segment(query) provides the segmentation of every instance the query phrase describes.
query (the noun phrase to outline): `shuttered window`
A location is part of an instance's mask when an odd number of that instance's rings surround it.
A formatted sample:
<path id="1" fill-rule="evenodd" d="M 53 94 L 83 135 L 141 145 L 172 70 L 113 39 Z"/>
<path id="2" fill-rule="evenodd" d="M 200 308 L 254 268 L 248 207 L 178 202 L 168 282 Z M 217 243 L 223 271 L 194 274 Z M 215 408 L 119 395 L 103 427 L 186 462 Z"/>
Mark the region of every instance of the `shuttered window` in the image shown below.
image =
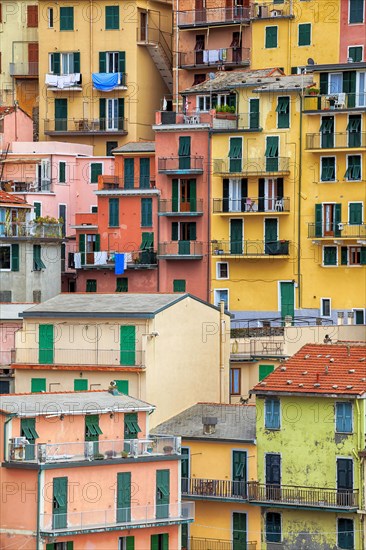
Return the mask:
<path id="1" fill-rule="evenodd" d="M 232 173 L 241 172 L 242 166 L 242 138 L 230 138 L 229 143 L 229 151 L 228 155 L 229 159 L 229 171 Z"/>
<path id="2" fill-rule="evenodd" d="M 323 157 L 321 160 L 321 181 L 335 181 L 335 157 Z"/>
<path id="3" fill-rule="evenodd" d="M 46 269 L 46 267 L 41 258 L 41 245 L 33 245 L 33 270 L 36 271 L 41 271 L 42 269 Z"/>
<path id="4" fill-rule="evenodd" d="M 115 381 L 118 392 L 122 393 L 123 394 L 128 395 L 129 391 L 129 384 L 128 380 L 113 380 Z"/>
<path id="5" fill-rule="evenodd" d="M 85 418 L 85 441 L 97 441 L 99 436 L 103 433 L 99 426 L 99 416 L 97 415 L 86 415 Z"/>
<path id="6" fill-rule="evenodd" d="M 337 524 L 338 544 L 338 548 L 344 550 L 354 550 L 354 524 L 352 519 L 344 518 L 339 518 Z"/>
<path id="7" fill-rule="evenodd" d="M 122 278 L 117 278 L 116 283 L 116 292 L 128 292 L 128 278 L 126 277 L 120 277 Z"/>
<path id="8" fill-rule="evenodd" d="M 184 280 L 179 280 L 175 279 L 174 281 L 173 279 L 173 292 L 185 292 L 186 290 L 186 281 Z"/>
<path id="9" fill-rule="evenodd" d="M 31 391 L 32 393 L 41 392 L 46 392 L 46 378 L 32 378 L 31 381 Z"/>
<path id="10" fill-rule="evenodd" d="M 150 550 L 169 550 L 169 535 L 168 533 L 165 533 L 161 534 L 151 535 L 151 543 Z"/>
<path id="11" fill-rule="evenodd" d="M 33 441 L 39 437 L 35 427 L 35 418 L 25 418 L 21 419 L 21 430 L 22 436 L 27 438 L 26 439 L 29 441 Z"/>
<path id="12" fill-rule="evenodd" d="M 133 189 L 134 187 L 134 159 L 132 158 L 125 158 L 124 161 L 124 188 L 127 189 Z"/>
<path id="13" fill-rule="evenodd" d="M 349 118 L 347 127 L 348 135 L 348 143 L 349 147 L 361 147 L 361 115 L 350 115 Z"/>
<path id="14" fill-rule="evenodd" d="M 364 0 L 349 0 L 349 22 L 350 24 L 354 24 L 363 23 L 364 19 Z"/>
<path id="15" fill-rule="evenodd" d="M 12 244 L 11 247 L 11 271 L 19 271 L 20 261 L 20 251 L 19 244 Z M 5 249 L 9 249 L 9 247 L 1 247 L 1 249 L 0 250 Z"/>
<path id="16" fill-rule="evenodd" d="M 355 203 L 349 203 L 349 224 L 352 225 L 361 225 L 363 222 L 362 218 L 363 210 L 363 204 L 359 202 Z"/>
<path id="17" fill-rule="evenodd" d="M 65 183 L 66 181 L 66 162 L 62 161 L 60 161 L 59 164 L 59 183 Z"/>
<path id="18" fill-rule="evenodd" d="M 87 391 L 88 389 L 88 380 L 86 379 L 74 379 L 74 391 Z"/>
<path id="19" fill-rule="evenodd" d="M 311 44 L 311 25 L 310 23 L 307 23 L 303 24 L 299 24 L 298 29 L 298 46 L 307 46 Z"/>
<path id="20" fill-rule="evenodd" d="M 137 413 L 125 413 L 124 418 L 124 438 L 127 439 L 136 439 L 139 432 L 141 432 L 141 429 L 138 424 L 138 417 Z"/>
<path id="21" fill-rule="evenodd" d="M 276 110 L 277 114 L 277 128 L 290 128 L 290 98 L 287 96 L 283 97 L 279 97 Z"/>
<path id="22" fill-rule="evenodd" d="M 336 266 L 337 264 L 337 247 L 335 246 L 324 246 L 323 249 L 323 265 L 326 266 Z"/>
<path id="23" fill-rule="evenodd" d="M 144 189 L 148 189 L 150 186 L 150 159 L 148 158 L 140 158 L 140 171 L 139 184 L 140 188 Z"/>
<path id="24" fill-rule="evenodd" d="M 278 157 L 279 153 L 279 136 L 269 136 L 266 140 L 266 149 L 265 153 L 266 161 L 266 172 L 274 172 L 278 171 L 279 165 Z"/>
<path id="25" fill-rule="evenodd" d="M 119 227 L 119 199 L 117 198 L 110 198 L 109 201 L 109 227 Z"/>
<path id="26" fill-rule="evenodd" d="M 142 198 L 141 201 L 141 227 L 151 227 L 152 225 L 152 199 L 150 198 Z"/>
<path id="27" fill-rule="evenodd" d="M 143 232 L 142 235 L 142 241 L 140 246 L 140 250 L 149 250 L 153 248 L 153 246 L 154 234 L 151 232 Z"/>
<path id="28" fill-rule="evenodd" d="M 60 7 L 60 31 L 73 31 L 74 29 L 74 8 L 72 7 Z"/>
<path id="29" fill-rule="evenodd" d="M 87 279 L 86 282 L 86 292 L 97 292 L 97 280 L 93 279 Z"/>
<path id="30" fill-rule="evenodd" d="M 179 139 L 179 146 L 178 150 L 179 162 L 179 169 L 190 169 L 191 165 L 191 138 L 188 136 L 180 136 Z"/>
<path id="31" fill-rule="evenodd" d="M 98 176 L 101 175 L 102 175 L 103 169 L 103 164 L 101 163 L 91 163 L 90 166 L 90 183 L 94 184 L 98 183 Z"/>
<path id="32" fill-rule="evenodd" d="M 266 542 L 273 542 L 277 543 L 281 542 L 281 514 L 273 512 L 266 512 Z"/>
<path id="33" fill-rule="evenodd" d="M 359 155 L 351 155 L 347 157 L 347 167 L 345 175 L 345 178 L 350 181 L 357 181 L 361 180 L 361 156 Z"/>
<path id="34" fill-rule="evenodd" d="M 29 5 L 31 6 L 27 6 L 27 27 L 30 28 L 34 28 L 38 27 L 38 6 L 36 5 Z"/>
<path id="35" fill-rule="evenodd" d="M 105 29 L 108 30 L 118 30 L 119 28 L 119 6 L 106 6 L 105 9 Z"/>
<path id="36" fill-rule="evenodd" d="M 362 46 L 357 46 L 355 47 L 349 47 L 348 50 L 348 57 L 352 59 L 354 63 L 355 62 L 362 62 L 363 50 Z"/>
<path id="37" fill-rule="evenodd" d="M 266 399 L 265 404 L 265 427 L 268 429 L 280 429 L 280 401 L 275 399 Z"/>
<path id="38" fill-rule="evenodd" d="M 136 359 L 136 327 L 132 325 L 121 325 L 120 330 L 120 365 L 126 365 L 131 366 L 135 365 Z"/>
<path id="39" fill-rule="evenodd" d="M 54 326 L 51 324 L 40 324 L 38 337 L 39 343 L 39 353 L 38 362 L 41 364 L 52 364 L 54 355 Z"/>
<path id="40" fill-rule="evenodd" d="M 265 48 L 276 48 L 278 45 L 278 27 L 276 26 L 267 26 L 265 30 Z"/>
<path id="41" fill-rule="evenodd" d="M 352 433 L 352 404 L 345 402 L 339 402 L 335 404 L 336 412 L 336 432 L 341 433 Z"/>

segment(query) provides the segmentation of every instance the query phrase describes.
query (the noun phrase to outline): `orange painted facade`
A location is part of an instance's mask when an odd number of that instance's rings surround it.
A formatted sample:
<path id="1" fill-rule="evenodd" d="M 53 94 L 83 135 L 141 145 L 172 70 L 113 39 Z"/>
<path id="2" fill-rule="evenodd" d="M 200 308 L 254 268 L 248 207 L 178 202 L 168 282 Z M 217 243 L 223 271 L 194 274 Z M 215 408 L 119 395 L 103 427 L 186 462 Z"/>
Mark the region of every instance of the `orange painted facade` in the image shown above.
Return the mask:
<path id="1" fill-rule="evenodd" d="M 341 4 L 340 9 L 341 9 L 340 30 L 340 50 L 339 63 L 346 63 L 352 52 L 349 51 L 349 48 L 360 47 L 362 48 L 362 58 L 356 61 L 366 61 L 366 6 L 363 7 L 363 21 L 358 23 L 350 23 L 350 14 L 349 10 L 350 4 L 349 0 L 341 0 Z"/>

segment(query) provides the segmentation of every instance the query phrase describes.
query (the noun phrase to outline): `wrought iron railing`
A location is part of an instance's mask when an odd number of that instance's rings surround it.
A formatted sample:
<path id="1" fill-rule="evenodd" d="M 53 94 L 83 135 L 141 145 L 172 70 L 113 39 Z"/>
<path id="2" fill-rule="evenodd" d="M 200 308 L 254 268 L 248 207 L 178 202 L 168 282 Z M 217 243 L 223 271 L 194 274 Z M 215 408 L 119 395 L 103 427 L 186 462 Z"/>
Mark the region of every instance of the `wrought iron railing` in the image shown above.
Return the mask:
<path id="1" fill-rule="evenodd" d="M 56 132 L 63 133 L 67 132 L 80 133 L 90 133 L 127 132 L 127 119 L 119 117 L 91 119 L 83 118 L 77 118 L 67 119 L 63 118 L 53 119 L 45 119 L 44 124 L 44 129 L 45 133 L 52 132 Z"/>
<path id="2" fill-rule="evenodd" d="M 290 171 L 290 159 L 287 157 L 261 157 L 263 158 L 249 159 L 232 158 L 220 159 L 214 159 L 213 164 L 213 172 L 217 174 L 233 174 L 256 175 L 267 174 L 286 173 Z"/>
<path id="3" fill-rule="evenodd" d="M 333 222 L 328 225 L 322 222 L 317 223 L 308 223 L 308 238 L 330 238 L 337 237 L 354 239 L 359 238 L 366 238 L 366 224 L 352 224 L 340 222 Z"/>
<path id="4" fill-rule="evenodd" d="M 102 349 L 90 346 L 90 349 L 81 349 L 74 348 L 66 349 L 54 347 L 44 349 L 24 347 L 25 348 L 17 347 L 14 353 L 14 363 L 19 364 L 52 364 L 75 365 L 98 365 L 143 366 L 145 359 L 145 352 L 142 350 L 106 349 Z"/>
<path id="5" fill-rule="evenodd" d="M 245 65 L 250 63 L 250 52 L 249 48 L 239 47 L 229 47 L 225 48 L 205 50 L 207 49 L 184 52 L 179 52 L 179 67 L 184 68 L 202 66 L 202 67 L 217 66 Z"/>
<path id="6" fill-rule="evenodd" d="M 181 483 L 181 487 L 182 495 L 194 496 L 211 499 L 220 499 L 247 500 L 247 484 L 243 481 L 237 481 L 213 479 L 189 478 L 182 478 Z"/>
<path id="7" fill-rule="evenodd" d="M 173 214 L 171 215 L 202 213 L 203 211 L 203 199 L 197 198 L 195 199 L 179 199 L 160 199 L 159 204 L 159 213 L 164 214 Z"/>
<path id="8" fill-rule="evenodd" d="M 348 148 L 366 148 L 366 132 L 340 132 L 338 133 L 310 133 L 306 134 L 306 149 L 325 149 Z"/>
<path id="9" fill-rule="evenodd" d="M 158 157 L 158 171 L 162 173 L 170 172 L 173 173 L 185 172 L 192 173 L 202 173 L 204 168 L 203 160 L 204 160 L 202 156 L 193 156 L 166 157 Z"/>
<path id="10" fill-rule="evenodd" d="M 213 198 L 213 213 L 229 213 L 242 212 L 249 213 L 262 212 L 266 213 L 271 212 L 290 212 L 290 197 L 275 197 L 271 198 L 265 197 L 243 197 L 242 199 L 220 198 Z"/>
<path id="11" fill-rule="evenodd" d="M 252 257 L 284 255 L 286 256 L 290 254 L 290 241 L 286 240 L 270 241 L 248 240 L 234 240 L 230 241 L 220 241 L 212 243 L 212 254 L 215 255 L 252 256 Z"/>
<path id="12" fill-rule="evenodd" d="M 177 14 L 177 24 L 179 27 L 200 25 L 205 24 L 226 23 L 248 21 L 251 15 L 250 8 L 242 6 L 236 6 L 234 7 L 224 7 L 210 8 L 198 10 L 179 11 Z"/>
<path id="13" fill-rule="evenodd" d="M 160 243 L 158 249 L 158 256 L 167 257 L 171 257 L 183 259 L 190 258 L 188 257 L 194 258 L 196 257 L 200 259 L 203 254 L 203 243 L 199 241 L 191 241 L 181 240 L 179 241 L 173 241 Z"/>
<path id="14" fill-rule="evenodd" d="M 0 237 L 22 237 L 45 238 L 62 238 L 62 223 L 52 223 L 28 222 L 14 222 L 10 221 L 8 222 L 0 222 Z"/>

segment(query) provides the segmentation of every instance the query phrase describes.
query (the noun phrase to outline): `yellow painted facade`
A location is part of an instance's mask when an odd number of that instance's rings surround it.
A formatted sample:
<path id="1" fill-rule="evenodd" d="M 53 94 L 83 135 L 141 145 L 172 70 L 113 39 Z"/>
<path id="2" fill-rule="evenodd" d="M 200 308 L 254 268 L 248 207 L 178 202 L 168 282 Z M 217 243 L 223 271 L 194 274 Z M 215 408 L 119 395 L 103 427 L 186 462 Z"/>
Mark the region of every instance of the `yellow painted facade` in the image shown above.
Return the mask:
<path id="1" fill-rule="evenodd" d="M 148 50 L 149 43 L 156 44 L 159 51 L 161 41 L 170 42 L 171 30 L 171 3 L 137 1 L 126 4 L 120 1 L 112 3 L 102 0 L 96 2 L 82 1 L 75 3 L 67 2 L 61 7 L 59 3 L 40 0 L 40 139 L 58 139 L 66 135 L 68 141 L 95 145 L 95 154 L 106 154 L 106 142 L 116 142 L 118 147 L 130 141 L 153 139 L 152 125 L 155 110 L 160 108 L 162 98 L 170 92 Z M 60 53 L 60 74 L 81 73 L 81 83 L 70 87 L 61 88 L 46 83 L 46 75 L 52 73 L 51 54 Z M 97 90 L 92 83 L 92 73 L 116 72 L 125 73 L 120 79 L 120 85 L 108 92 Z M 60 30 L 62 17 L 61 10 L 65 8 L 73 9 L 73 23 L 65 23 L 74 30 Z M 76 71 L 68 62 L 67 54 L 75 52 L 80 60 Z M 112 18 L 107 20 L 107 7 L 116 9 Z M 53 25 L 50 29 L 49 9 L 53 9 Z M 105 60 L 104 65 L 99 64 L 101 55 Z M 66 122 L 57 123 L 54 119 L 60 119 Z M 125 61 L 120 61 L 120 56 L 124 55 Z M 103 109 L 100 100 L 105 100 Z M 106 28 L 112 25 L 114 29 Z"/>

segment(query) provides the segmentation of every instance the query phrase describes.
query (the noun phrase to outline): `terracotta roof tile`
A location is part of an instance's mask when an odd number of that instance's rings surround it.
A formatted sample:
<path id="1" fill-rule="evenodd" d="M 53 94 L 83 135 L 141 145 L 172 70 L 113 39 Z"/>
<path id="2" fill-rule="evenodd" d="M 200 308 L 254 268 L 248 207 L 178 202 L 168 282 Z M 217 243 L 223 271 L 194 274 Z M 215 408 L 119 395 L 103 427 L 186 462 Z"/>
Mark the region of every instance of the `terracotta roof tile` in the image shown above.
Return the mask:
<path id="1" fill-rule="evenodd" d="M 8 192 L 2 191 L 0 189 L 0 205 L 1 203 L 14 204 L 27 204 L 26 200 L 19 196 L 7 193 Z"/>
<path id="2" fill-rule="evenodd" d="M 293 356 L 275 370 L 252 389 L 252 393 L 259 394 L 263 393 L 322 394 L 334 394 L 361 395 L 366 393 L 366 343 L 359 345 L 337 345 L 326 345 L 308 344 L 303 347 Z"/>

